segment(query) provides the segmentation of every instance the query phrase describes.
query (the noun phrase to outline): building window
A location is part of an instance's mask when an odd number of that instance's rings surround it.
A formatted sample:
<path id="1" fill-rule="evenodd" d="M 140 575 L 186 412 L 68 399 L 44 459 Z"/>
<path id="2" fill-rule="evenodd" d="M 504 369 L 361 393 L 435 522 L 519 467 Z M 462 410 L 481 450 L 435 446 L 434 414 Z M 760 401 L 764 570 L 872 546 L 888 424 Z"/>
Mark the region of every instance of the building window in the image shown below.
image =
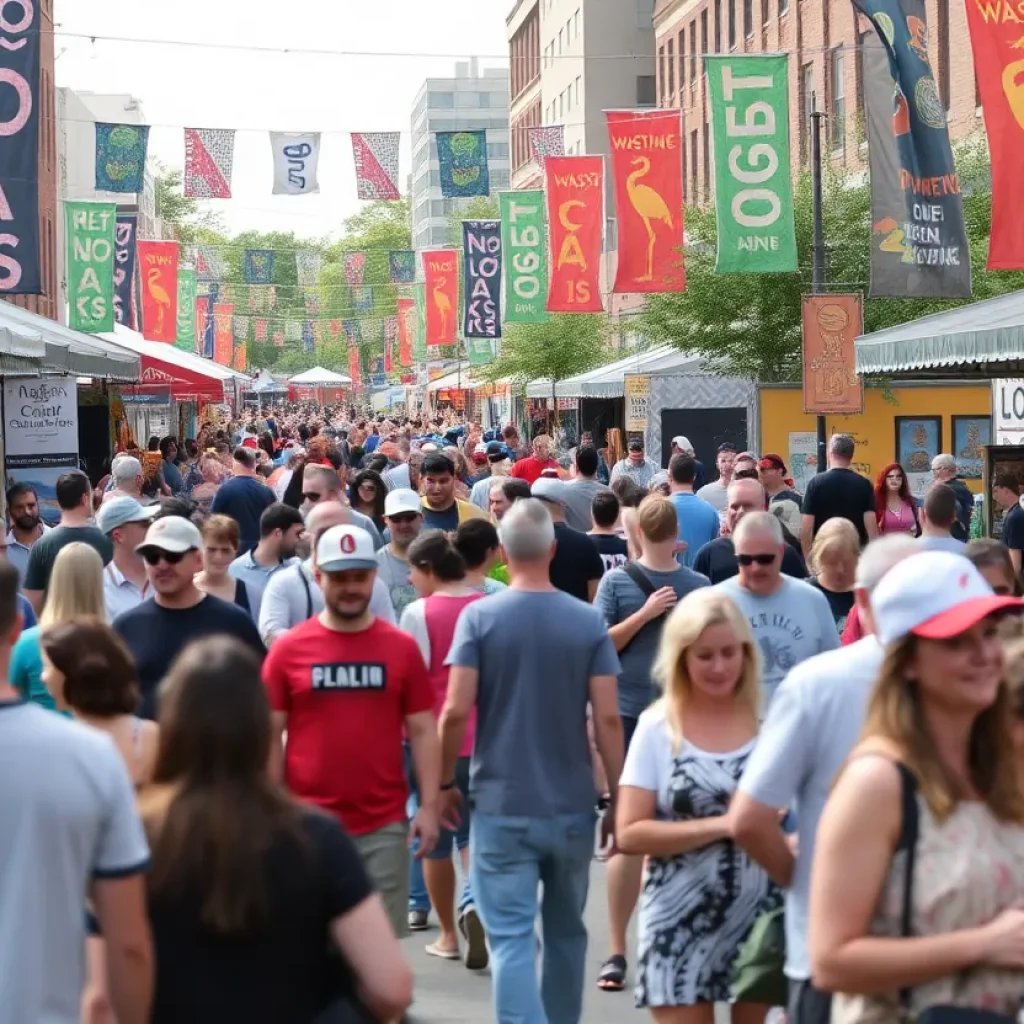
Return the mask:
<path id="1" fill-rule="evenodd" d="M 577 76 L 575 83 L 575 90 L 576 96 L 575 96 L 577 107 L 581 105 L 581 76 Z"/>
<path id="2" fill-rule="evenodd" d="M 653 26 L 653 17 L 655 0 L 637 0 L 637 27 L 650 30 Z"/>
<path id="3" fill-rule="evenodd" d="M 491 105 L 491 94 L 488 92 L 478 93 L 478 106 L 481 108 L 489 108 Z"/>
<path id="4" fill-rule="evenodd" d="M 557 51 L 558 55 L 561 55 L 563 51 L 563 43 L 564 29 L 559 28 L 558 39 Z"/>
<path id="5" fill-rule="evenodd" d="M 697 199 L 698 183 L 698 132 L 696 129 L 691 132 L 690 145 L 690 179 L 691 183 L 690 196 L 691 205 L 695 204 Z"/>
<path id="6" fill-rule="evenodd" d="M 868 31 L 857 31 L 857 47 L 855 65 L 856 81 L 855 85 L 856 91 L 856 113 L 863 117 L 865 110 L 865 46 L 867 45 Z"/>
<path id="7" fill-rule="evenodd" d="M 761 26 L 762 30 L 766 27 L 770 18 L 769 0 L 761 0 Z"/>
<path id="8" fill-rule="evenodd" d="M 694 19 L 690 25 L 690 72 L 689 79 L 691 87 L 695 84 L 697 77 L 697 68 L 698 64 L 697 51 L 697 23 Z"/>
<path id="9" fill-rule="evenodd" d="M 729 0 L 728 9 L 728 45 L 731 51 L 736 45 L 736 0 Z"/>
<path id="10" fill-rule="evenodd" d="M 710 136 L 708 131 L 707 124 L 705 124 L 703 136 L 702 163 L 704 196 L 709 195 L 711 184 L 710 157 Z"/>
<path id="11" fill-rule="evenodd" d="M 944 108 L 947 112 L 951 109 L 950 56 L 949 0 L 937 0 L 938 52 L 937 56 L 938 84 L 940 95 Z"/>
<path id="12" fill-rule="evenodd" d="M 752 38 L 754 30 L 753 21 L 753 0 L 743 0 L 743 31 L 746 38 Z"/>
<path id="13" fill-rule="evenodd" d="M 672 39 L 669 39 L 666 45 L 667 83 L 667 97 L 671 103 L 675 95 L 675 64 L 674 43 Z M 682 60 L 682 53 L 680 57 Z"/>
<path id="14" fill-rule="evenodd" d="M 811 131 L 811 116 L 816 108 L 813 67 L 813 63 L 808 63 L 803 66 L 801 77 L 800 97 L 803 114 L 803 125 L 800 133 L 801 145 L 801 161 L 805 164 L 809 162 L 810 150 L 809 146 Z"/>
<path id="15" fill-rule="evenodd" d="M 789 6 L 789 0 L 778 0 L 778 12 L 780 16 L 788 12 Z"/>
<path id="16" fill-rule="evenodd" d="M 705 7 L 701 12 L 700 18 L 701 22 L 700 53 L 703 54 L 708 52 L 709 33 L 708 30 L 708 11 Z"/>
<path id="17" fill-rule="evenodd" d="M 665 46 L 658 47 L 658 58 L 657 77 L 660 88 L 661 95 L 667 99 L 666 86 L 667 81 L 665 59 Z"/>
<path id="18" fill-rule="evenodd" d="M 845 63 L 843 49 L 840 45 L 831 52 L 831 87 L 832 109 L 830 123 L 830 137 L 833 149 L 837 150 L 845 148 Z"/>
<path id="19" fill-rule="evenodd" d="M 454 94 L 451 92 L 435 92 L 429 94 L 428 101 L 428 106 L 436 108 L 454 108 Z"/>
<path id="20" fill-rule="evenodd" d="M 640 75 L 636 77 L 636 101 L 638 106 L 656 106 L 656 84 L 654 75 Z"/>
<path id="21" fill-rule="evenodd" d="M 574 30 L 575 38 L 579 39 L 580 35 L 581 21 L 581 9 L 577 9 L 574 15 Z"/>
<path id="22" fill-rule="evenodd" d="M 722 0 L 715 0 L 714 31 L 714 53 L 721 53 L 722 25 Z"/>

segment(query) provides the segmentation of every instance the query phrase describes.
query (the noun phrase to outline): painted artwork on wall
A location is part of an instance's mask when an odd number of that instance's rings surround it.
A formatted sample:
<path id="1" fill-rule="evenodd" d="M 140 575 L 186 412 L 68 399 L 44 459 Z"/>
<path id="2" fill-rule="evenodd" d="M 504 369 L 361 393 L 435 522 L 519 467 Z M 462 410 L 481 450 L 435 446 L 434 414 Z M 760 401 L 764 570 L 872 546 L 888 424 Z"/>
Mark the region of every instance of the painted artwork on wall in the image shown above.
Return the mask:
<path id="1" fill-rule="evenodd" d="M 991 416 L 952 416 L 953 453 L 957 461 L 957 472 L 960 477 L 967 480 L 981 480 L 983 475 L 984 447 L 991 444 Z"/>
<path id="2" fill-rule="evenodd" d="M 909 417 L 897 416 L 895 420 L 895 439 L 896 461 L 904 468 L 910 490 L 914 497 L 921 498 L 933 481 L 931 470 L 931 460 L 942 451 L 942 416 Z"/>

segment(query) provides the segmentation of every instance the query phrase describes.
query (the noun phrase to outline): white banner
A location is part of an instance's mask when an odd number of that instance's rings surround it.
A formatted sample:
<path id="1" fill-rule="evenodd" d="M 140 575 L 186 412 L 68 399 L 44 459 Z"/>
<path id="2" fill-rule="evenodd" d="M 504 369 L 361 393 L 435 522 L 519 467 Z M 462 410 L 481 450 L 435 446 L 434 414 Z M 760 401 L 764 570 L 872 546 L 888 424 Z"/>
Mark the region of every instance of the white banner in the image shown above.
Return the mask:
<path id="1" fill-rule="evenodd" d="M 1018 445 L 1024 442 L 1024 379 L 1018 378 L 992 380 L 992 419 L 995 445 Z"/>
<path id="2" fill-rule="evenodd" d="M 320 133 L 298 133 L 270 132 L 270 139 L 273 153 L 274 171 L 273 195 L 300 195 L 319 193 L 318 167 L 321 139 Z"/>
<path id="3" fill-rule="evenodd" d="M 7 379 L 4 383 L 4 424 L 5 456 L 9 464 L 13 461 L 41 463 L 56 457 L 70 458 L 77 464 L 78 442 L 78 397 L 75 377 L 50 377 Z"/>

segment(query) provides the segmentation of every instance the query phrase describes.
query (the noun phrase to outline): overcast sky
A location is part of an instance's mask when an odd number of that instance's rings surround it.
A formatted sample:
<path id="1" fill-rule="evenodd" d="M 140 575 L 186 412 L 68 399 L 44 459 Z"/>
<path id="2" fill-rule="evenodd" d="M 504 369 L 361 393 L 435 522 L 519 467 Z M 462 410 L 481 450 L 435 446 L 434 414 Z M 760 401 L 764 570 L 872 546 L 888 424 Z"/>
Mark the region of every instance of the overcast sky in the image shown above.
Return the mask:
<path id="1" fill-rule="evenodd" d="M 171 167 L 184 166 L 183 127 L 237 128 L 232 199 L 207 204 L 222 213 L 229 230 L 291 230 L 306 235 L 338 234 L 342 219 L 359 210 L 348 131 L 403 131 L 402 192 L 409 168 L 409 133 L 413 98 L 426 77 L 452 77 L 457 54 L 484 56 L 483 66 L 506 65 L 505 18 L 514 0 L 56 0 L 56 84 L 94 92 L 132 93 L 141 103 L 151 130 L 149 153 Z M 267 131 L 323 131 L 319 196 L 277 197 L 270 195 L 273 173 Z M 107 41 L 104 36 L 215 42 L 237 45 L 419 54 L 426 56 L 312 56 Z M 96 34 L 96 43 L 60 33 Z"/>

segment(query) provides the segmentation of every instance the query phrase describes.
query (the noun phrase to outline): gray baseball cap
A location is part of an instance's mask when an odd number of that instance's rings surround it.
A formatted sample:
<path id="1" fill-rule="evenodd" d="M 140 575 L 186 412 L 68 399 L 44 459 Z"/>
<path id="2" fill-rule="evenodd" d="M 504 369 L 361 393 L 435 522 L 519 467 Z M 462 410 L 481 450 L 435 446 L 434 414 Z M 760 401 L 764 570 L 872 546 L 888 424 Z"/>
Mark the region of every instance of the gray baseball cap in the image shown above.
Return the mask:
<path id="1" fill-rule="evenodd" d="M 135 499 L 127 495 L 109 499 L 102 504 L 96 516 L 96 525 L 102 533 L 108 535 L 115 529 L 133 522 L 149 522 L 160 508 L 156 505 L 143 506 Z"/>

